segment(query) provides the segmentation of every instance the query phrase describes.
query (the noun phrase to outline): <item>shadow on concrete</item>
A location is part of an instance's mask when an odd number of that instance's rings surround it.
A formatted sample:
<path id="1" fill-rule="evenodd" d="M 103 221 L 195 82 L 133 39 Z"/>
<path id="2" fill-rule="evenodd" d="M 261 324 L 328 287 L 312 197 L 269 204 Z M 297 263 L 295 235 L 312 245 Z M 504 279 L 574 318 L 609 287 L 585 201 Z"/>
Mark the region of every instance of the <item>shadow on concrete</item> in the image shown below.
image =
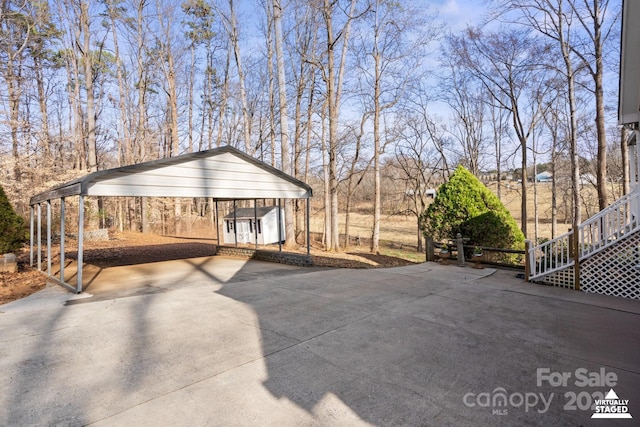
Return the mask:
<path id="1" fill-rule="evenodd" d="M 631 412 L 640 414 L 640 370 L 637 353 L 640 336 L 640 315 L 597 306 L 598 297 L 558 289 L 528 288 L 520 281 L 498 278 L 466 268 L 419 265 L 394 269 L 343 270 L 329 271 L 231 259 L 226 270 L 212 263 L 216 256 L 135 266 L 166 278 L 164 282 L 143 277 L 140 287 L 163 290 L 125 299 L 113 289 L 78 303 L 38 311 L 0 315 L 0 367 L 6 380 L 0 387 L 0 425 L 86 425 L 103 420 L 104 425 L 158 424 L 166 414 L 175 417 L 163 421 L 197 425 L 224 424 L 272 424 L 287 414 L 255 411 L 266 399 L 277 413 L 290 402 L 310 415 L 299 424 L 347 424 L 346 420 L 381 425 L 587 425 L 591 413 L 564 410 L 559 400 L 566 388 L 536 387 L 536 367 L 548 367 L 553 372 L 575 372 L 576 368 L 615 371 L 620 379 L 615 392 L 632 403 Z M 547 413 L 524 412 L 521 408 L 509 408 L 509 417 L 497 418 L 489 408 L 467 407 L 461 402 L 466 393 L 489 393 L 501 387 L 510 392 L 556 393 L 555 406 Z M 194 408 L 206 412 L 214 404 L 218 411 L 207 418 L 196 418 Z M 124 268 L 124 280 L 131 279 L 131 269 Z M 586 307 L 578 298 L 594 303 Z"/>

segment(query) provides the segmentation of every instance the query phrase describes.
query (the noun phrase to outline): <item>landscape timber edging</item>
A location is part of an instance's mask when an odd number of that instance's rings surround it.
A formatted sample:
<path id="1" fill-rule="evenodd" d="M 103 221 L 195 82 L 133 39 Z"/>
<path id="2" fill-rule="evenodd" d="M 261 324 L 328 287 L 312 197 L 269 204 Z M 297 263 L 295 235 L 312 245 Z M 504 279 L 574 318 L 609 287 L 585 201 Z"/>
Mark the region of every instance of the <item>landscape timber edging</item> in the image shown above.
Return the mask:
<path id="1" fill-rule="evenodd" d="M 216 255 L 240 257 L 264 261 L 273 262 L 291 265 L 304 266 L 313 266 L 312 258 L 306 255 L 287 252 L 281 252 L 244 248 L 225 246 L 219 246 L 217 250 Z"/>

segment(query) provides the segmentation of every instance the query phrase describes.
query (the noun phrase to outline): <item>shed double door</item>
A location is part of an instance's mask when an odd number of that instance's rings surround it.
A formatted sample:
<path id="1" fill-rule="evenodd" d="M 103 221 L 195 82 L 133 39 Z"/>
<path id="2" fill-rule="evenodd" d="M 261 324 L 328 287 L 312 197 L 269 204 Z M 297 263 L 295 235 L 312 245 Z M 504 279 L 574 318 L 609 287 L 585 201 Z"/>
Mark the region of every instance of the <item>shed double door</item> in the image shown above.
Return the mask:
<path id="1" fill-rule="evenodd" d="M 237 221 L 237 238 L 239 243 L 252 243 L 251 232 L 250 227 L 248 221 Z"/>

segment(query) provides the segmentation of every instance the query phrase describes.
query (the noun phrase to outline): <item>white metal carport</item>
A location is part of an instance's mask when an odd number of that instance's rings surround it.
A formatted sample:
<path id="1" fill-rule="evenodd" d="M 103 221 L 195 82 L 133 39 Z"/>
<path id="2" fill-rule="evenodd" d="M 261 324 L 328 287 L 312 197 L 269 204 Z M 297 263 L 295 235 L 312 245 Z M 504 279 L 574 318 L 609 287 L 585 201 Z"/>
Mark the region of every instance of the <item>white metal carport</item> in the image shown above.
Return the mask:
<path id="1" fill-rule="evenodd" d="M 82 292 L 83 242 L 84 236 L 84 198 L 88 196 L 132 196 L 201 198 L 212 198 L 217 201 L 224 200 L 254 200 L 254 209 L 256 199 L 307 199 L 312 198 L 312 190 L 308 185 L 230 146 L 219 148 L 112 169 L 96 172 L 33 196 L 30 200 L 31 213 L 30 230 L 30 263 L 34 262 L 34 224 L 37 217 L 38 268 L 41 269 L 41 204 L 46 203 L 47 227 L 47 274 L 54 279 L 51 272 L 51 200 L 60 199 L 60 254 L 60 283 L 69 286 L 64 279 L 65 197 L 79 196 L 77 276 L 76 292 Z M 306 207 L 306 219 L 307 255 L 309 255 L 309 204 L 307 200 Z"/>

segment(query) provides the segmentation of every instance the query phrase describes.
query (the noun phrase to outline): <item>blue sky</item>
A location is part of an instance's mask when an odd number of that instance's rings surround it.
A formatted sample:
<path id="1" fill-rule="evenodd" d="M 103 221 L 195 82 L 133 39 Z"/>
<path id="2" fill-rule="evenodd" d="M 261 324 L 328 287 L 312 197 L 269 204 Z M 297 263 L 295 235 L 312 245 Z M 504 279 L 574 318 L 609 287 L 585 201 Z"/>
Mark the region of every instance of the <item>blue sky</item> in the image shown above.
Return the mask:
<path id="1" fill-rule="evenodd" d="M 437 0 L 433 2 L 435 7 L 438 10 L 440 18 L 446 22 L 450 30 L 455 32 L 463 29 L 468 25 L 476 25 L 480 23 L 489 7 L 486 1 L 480 0 Z"/>

